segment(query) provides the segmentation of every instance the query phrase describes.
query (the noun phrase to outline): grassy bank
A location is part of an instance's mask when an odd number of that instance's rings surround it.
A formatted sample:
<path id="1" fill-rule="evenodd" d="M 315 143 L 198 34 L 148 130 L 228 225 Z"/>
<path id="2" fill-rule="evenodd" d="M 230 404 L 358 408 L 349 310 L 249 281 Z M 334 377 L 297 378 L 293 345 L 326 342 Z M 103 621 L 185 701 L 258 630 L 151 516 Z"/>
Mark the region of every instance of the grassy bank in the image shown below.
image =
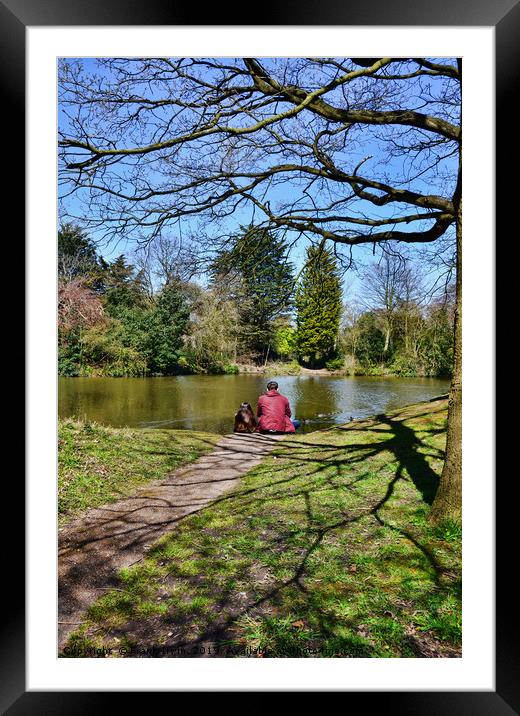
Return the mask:
<path id="1" fill-rule="evenodd" d="M 364 366 L 356 362 L 348 361 L 334 363 L 334 368 L 328 367 L 312 369 L 299 365 L 297 361 L 272 361 L 260 366 L 252 364 L 237 364 L 237 372 L 251 374 L 263 374 L 271 376 L 298 375 L 312 375 L 358 377 L 448 377 L 405 369 L 397 370 L 393 367 L 382 364 L 369 366 Z"/>
<path id="2" fill-rule="evenodd" d="M 411 406 L 394 413 L 311 434 L 287 437 L 260 466 L 247 474 L 238 487 L 201 512 L 185 519 L 176 530 L 156 544 L 141 563 L 121 572 L 119 586 L 92 604 L 84 624 L 71 636 L 68 646 L 83 655 L 86 648 L 114 649 L 110 656 L 126 655 L 197 655 L 238 656 L 260 653 L 264 656 L 411 657 L 460 657 L 461 631 L 461 530 L 451 523 L 433 530 L 426 521 L 442 467 L 446 421 L 446 399 Z"/>
<path id="3" fill-rule="evenodd" d="M 117 428 L 67 419 L 58 421 L 58 511 L 60 524 L 64 524 L 73 517 L 91 507 L 95 507 L 118 499 L 135 491 L 137 487 L 151 480 L 158 479 L 177 467 L 195 460 L 202 454 L 212 449 L 219 436 L 211 434 L 177 430 L 164 430 Z"/>

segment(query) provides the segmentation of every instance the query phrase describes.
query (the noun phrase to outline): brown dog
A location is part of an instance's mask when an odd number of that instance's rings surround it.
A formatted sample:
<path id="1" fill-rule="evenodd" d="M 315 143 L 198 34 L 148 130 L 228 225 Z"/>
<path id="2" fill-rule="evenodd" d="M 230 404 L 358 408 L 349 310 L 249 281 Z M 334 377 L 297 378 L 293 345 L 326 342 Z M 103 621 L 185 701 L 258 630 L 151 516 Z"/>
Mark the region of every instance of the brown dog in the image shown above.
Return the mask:
<path id="1" fill-rule="evenodd" d="M 247 402 L 243 402 L 236 414 L 234 420 L 234 432 L 245 433 L 251 433 L 255 432 L 257 424 L 251 405 Z"/>

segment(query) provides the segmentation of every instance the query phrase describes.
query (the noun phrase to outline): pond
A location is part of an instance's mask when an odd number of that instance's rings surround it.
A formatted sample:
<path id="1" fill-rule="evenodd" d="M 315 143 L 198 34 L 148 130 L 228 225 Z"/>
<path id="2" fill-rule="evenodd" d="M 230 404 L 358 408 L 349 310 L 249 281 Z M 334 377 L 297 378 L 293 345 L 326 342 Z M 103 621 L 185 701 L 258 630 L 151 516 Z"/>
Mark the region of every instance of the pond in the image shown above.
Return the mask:
<path id="1" fill-rule="evenodd" d="M 140 378 L 59 378 L 58 406 L 60 418 L 74 417 L 117 427 L 128 426 L 199 430 L 223 434 L 232 431 L 234 414 L 242 401 L 249 401 L 255 410 L 258 396 L 265 391 L 268 380 L 275 379 L 279 384 L 279 390 L 289 398 L 294 417 L 304 420 L 303 433 L 347 422 L 352 418 L 366 417 L 429 399 L 448 392 L 449 380 L 429 378 L 352 377 L 312 375 L 275 377 L 241 374 L 221 376 L 187 376 Z"/>

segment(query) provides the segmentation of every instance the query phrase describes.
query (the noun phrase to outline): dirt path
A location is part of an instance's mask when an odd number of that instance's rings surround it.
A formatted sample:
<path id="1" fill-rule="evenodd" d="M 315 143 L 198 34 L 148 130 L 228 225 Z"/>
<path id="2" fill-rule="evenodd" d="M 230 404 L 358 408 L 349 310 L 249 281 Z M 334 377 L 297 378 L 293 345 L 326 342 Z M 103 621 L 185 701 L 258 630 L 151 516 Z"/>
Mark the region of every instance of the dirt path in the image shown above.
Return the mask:
<path id="1" fill-rule="evenodd" d="M 119 569 L 130 566 L 141 559 L 149 546 L 164 534 L 171 531 L 182 518 L 203 508 L 223 493 L 236 485 L 239 478 L 260 462 L 282 436 L 266 436 L 258 434 L 233 434 L 224 437 L 211 452 L 186 467 L 173 472 L 163 480 L 139 489 L 135 494 L 103 507 L 93 509 L 60 530 L 58 549 L 58 649 L 62 650 L 70 633 L 76 629 L 89 605 L 105 591 L 117 585 L 117 573 Z"/>

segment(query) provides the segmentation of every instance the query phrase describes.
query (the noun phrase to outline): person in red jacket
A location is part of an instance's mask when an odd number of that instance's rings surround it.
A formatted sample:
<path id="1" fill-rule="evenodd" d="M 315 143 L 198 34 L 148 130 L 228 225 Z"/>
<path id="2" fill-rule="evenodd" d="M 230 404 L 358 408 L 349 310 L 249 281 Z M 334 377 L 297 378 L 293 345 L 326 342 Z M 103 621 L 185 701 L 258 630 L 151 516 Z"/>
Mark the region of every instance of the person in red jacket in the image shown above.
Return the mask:
<path id="1" fill-rule="evenodd" d="M 288 398 L 278 392 L 278 384 L 274 381 L 270 381 L 267 386 L 267 392 L 259 397 L 258 401 L 257 410 L 258 423 L 257 430 L 260 432 L 294 433 L 296 428 L 300 426 L 300 421 L 295 420 L 291 421 L 291 411 Z"/>

